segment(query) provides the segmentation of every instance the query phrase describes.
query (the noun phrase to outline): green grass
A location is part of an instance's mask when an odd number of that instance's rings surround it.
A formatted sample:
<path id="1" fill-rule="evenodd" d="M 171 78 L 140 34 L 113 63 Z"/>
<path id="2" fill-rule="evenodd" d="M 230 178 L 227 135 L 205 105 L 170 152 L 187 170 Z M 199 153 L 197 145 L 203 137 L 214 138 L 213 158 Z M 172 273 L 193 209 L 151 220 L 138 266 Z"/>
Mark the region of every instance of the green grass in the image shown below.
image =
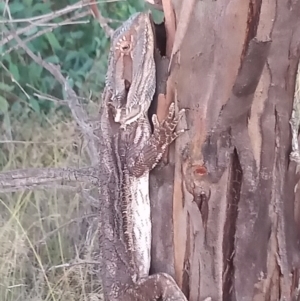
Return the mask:
<path id="1" fill-rule="evenodd" d="M 101 300 L 100 284 L 90 275 L 94 265 L 79 263 L 83 260 L 90 262 L 94 261 L 86 254 L 92 254 L 93 250 L 90 241 L 94 234 L 93 232 L 87 237 L 88 229 L 95 215 L 92 211 L 91 204 L 82 198 L 79 187 L 73 185 L 73 189 L 69 190 L 57 187 L 32 191 L 28 190 L 0 195 L 0 300 L 6 301 L 27 300 L 33 301 L 48 300 Z M 60 116 L 50 114 L 42 124 L 37 116 L 32 115 L 30 119 L 19 121 L 13 121 L 10 127 L 5 129 L 3 125 L 0 133 L 1 137 L 12 136 L 14 141 L 27 141 L 24 143 L 6 143 L 0 145 L 0 162 L 2 171 L 20 168 L 55 167 L 75 167 L 86 166 L 88 162 L 85 150 L 78 129 L 73 121 L 65 120 Z"/>

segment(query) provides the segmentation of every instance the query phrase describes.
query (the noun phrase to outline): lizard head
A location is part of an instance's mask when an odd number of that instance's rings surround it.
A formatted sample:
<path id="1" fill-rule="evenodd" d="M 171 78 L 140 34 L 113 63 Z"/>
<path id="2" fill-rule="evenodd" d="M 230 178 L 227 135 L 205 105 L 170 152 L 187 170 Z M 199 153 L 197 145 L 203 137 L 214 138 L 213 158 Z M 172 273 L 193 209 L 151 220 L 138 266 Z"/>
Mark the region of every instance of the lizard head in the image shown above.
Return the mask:
<path id="1" fill-rule="evenodd" d="M 115 118 L 115 122 L 125 125 L 133 122 L 142 116 L 146 115 L 151 103 L 155 90 L 156 81 L 154 55 L 155 38 L 151 15 L 148 11 L 147 13 L 136 13 L 118 28 L 115 32 L 113 36 L 110 50 L 108 71 L 106 79 L 106 84 L 112 92 L 112 95 L 110 103 L 113 108 Z"/>

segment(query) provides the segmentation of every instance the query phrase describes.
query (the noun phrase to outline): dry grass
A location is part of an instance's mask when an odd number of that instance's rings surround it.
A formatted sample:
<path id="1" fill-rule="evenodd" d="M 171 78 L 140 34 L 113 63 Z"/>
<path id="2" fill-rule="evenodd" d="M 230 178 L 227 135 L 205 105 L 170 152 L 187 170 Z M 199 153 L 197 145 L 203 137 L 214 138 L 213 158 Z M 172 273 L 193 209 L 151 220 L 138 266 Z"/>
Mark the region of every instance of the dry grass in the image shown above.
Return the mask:
<path id="1" fill-rule="evenodd" d="M 27 300 L 35 301 L 48 300 L 100 300 L 99 282 L 93 283 L 89 273 L 92 264 L 73 264 L 82 261 L 87 231 L 93 215 L 91 205 L 83 199 L 78 191 L 54 188 L 48 190 L 22 191 L 24 192 L 0 195 L 0 300 L 6 301 Z M 2 170 L 33 167 L 59 167 L 66 166 L 79 167 L 87 164 L 85 151 L 81 146 L 81 138 L 74 122 L 68 120 L 63 122 L 61 117 L 53 114 L 42 125 L 36 116 L 22 121 L 14 121 L 11 125 L 11 132 L 1 129 L 0 136 L 6 138 L 11 135 L 14 141 L 27 141 L 23 143 L 14 143 L 0 144 L 0 165 Z"/>

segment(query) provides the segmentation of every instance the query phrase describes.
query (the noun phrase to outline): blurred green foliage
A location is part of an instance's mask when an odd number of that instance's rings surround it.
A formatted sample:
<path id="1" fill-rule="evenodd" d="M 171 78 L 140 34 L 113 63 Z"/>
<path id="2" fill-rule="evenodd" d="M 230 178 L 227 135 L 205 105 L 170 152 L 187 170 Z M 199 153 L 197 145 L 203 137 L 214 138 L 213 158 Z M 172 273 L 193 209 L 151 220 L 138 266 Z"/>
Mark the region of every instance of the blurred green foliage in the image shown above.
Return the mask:
<path id="1" fill-rule="evenodd" d="M 107 56 L 109 48 L 109 42 L 98 22 L 91 16 L 87 16 L 79 20 L 89 20 L 87 24 L 75 24 L 59 26 L 33 39 L 32 38 L 41 31 L 47 31 L 47 26 L 33 26 L 19 37 L 24 41 L 31 38 L 26 44 L 36 55 L 40 55 L 45 61 L 59 65 L 64 76 L 68 77 L 70 83 L 77 94 L 85 99 L 95 100 L 103 88 L 107 63 Z M 63 99 L 63 88 L 48 71 L 37 64 L 19 47 L 11 50 L 17 43 L 13 39 L 0 48 L 0 115 L 5 115 L 9 110 L 10 116 L 17 118 L 30 116 L 30 112 L 34 111 L 43 116 L 53 109 L 58 110 L 66 109 L 57 102 L 38 98 L 34 93 L 50 95 L 58 99 Z M 8 2 L 11 19 L 24 19 L 51 13 L 79 1 L 77 0 L 16 0 Z M 110 24 L 114 29 L 120 25 L 120 21 L 126 20 L 133 13 L 144 10 L 144 0 L 127 0 L 129 1 L 106 2 L 99 3 L 98 6 L 103 16 L 117 21 Z M 27 22 L 4 22 L 10 18 L 4 0 L 0 4 L 0 44 L 11 30 L 17 31 L 30 24 Z M 87 9 L 85 6 L 48 22 L 50 23 L 60 23 Z"/>

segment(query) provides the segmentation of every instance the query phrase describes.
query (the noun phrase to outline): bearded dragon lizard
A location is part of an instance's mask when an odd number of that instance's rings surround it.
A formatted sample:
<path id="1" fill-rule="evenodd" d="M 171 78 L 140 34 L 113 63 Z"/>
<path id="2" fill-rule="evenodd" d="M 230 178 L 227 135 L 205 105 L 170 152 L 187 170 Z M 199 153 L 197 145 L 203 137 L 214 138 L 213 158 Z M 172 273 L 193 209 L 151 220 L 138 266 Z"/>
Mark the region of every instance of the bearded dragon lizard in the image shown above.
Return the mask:
<path id="1" fill-rule="evenodd" d="M 164 273 L 149 275 L 150 262 L 151 234 L 150 204 L 149 195 L 149 171 L 157 164 L 168 145 L 184 131 L 174 131 L 184 112 L 182 109 L 176 117 L 174 103 L 170 106 L 168 115 L 162 123 L 158 122 L 156 114 L 152 118 L 154 129 L 152 134 L 147 112 L 155 91 L 154 35 L 150 13 L 137 13 L 115 31 L 112 41 L 106 84 L 100 112 L 99 143 L 100 154 L 99 191 L 101 206 L 99 221 L 101 275 L 105 300 L 144 301 L 152 300 L 179 301 L 187 300 L 171 276 Z"/>

